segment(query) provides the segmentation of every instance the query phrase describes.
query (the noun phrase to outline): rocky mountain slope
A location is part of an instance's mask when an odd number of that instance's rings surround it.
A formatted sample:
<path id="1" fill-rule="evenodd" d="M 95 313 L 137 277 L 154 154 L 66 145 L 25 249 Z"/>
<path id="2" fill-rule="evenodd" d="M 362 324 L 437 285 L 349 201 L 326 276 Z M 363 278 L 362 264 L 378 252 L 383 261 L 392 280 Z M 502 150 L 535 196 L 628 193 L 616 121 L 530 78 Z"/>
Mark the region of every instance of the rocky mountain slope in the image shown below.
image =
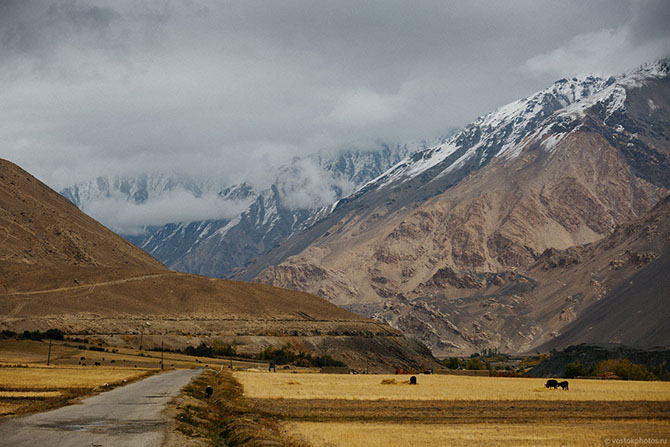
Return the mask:
<path id="1" fill-rule="evenodd" d="M 670 190 L 670 63 L 661 61 L 617 77 L 560 80 L 547 89 L 485 115 L 439 145 L 415 153 L 339 203 L 329 216 L 290 238 L 279 247 L 256 259 L 239 277 L 315 293 L 359 313 L 380 318 L 426 342 L 437 355 L 471 352 L 490 347 L 513 353 L 532 350 L 559 335 L 566 326 L 586 316 L 591 301 L 585 298 L 595 286 L 600 299 L 612 290 L 593 277 L 593 284 L 565 295 L 549 286 L 557 278 L 535 267 L 544 254 L 592 243 L 609 235 L 618 227 L 643 216 Z M 656 326 L 657 337 L 645 338 L 645 343 L 664 339 L 668 331 Z M 655 278 L 668 286 L 667 274 Z M 614 330 L 598 335 L 603 338 L 613 337 Z M 560 280 L 568 284 L 574 280 L 569 274 Z M 654 312 L 649 306 L 640 306 L 640 312 Z M 569 297 L 581 304 L 565 305 Z M 620 342 L 631 343 L 626 334 Z"/>
<path id="2" fill-rule="evenodd" d="M 3 240 L 0 246 L 0 328 L 17 331 L 56 328 L 71 334 L 91 334 L 116 344 L 135 344 L 142 333 L 145 346 L 158 345 L 163 341 L 169 348 L 219 338 L 238 343 L 240 352 L 256 353 L 266 346 L 292 343 L 295 349 L 320 354 L 326 353 L 360 369 L 369 364 L 376 370 L 434 364 L 431 355 L 424 346 L 407 339 L 398 331 L 384 324 L 355 315 L 313 295 L 263 285 L 221 280 L 170 271 L 144 252 L 82 213 L 64 198 L 12 163 L 0 159 L 0 233 Z"/>
<path id="3" fill-rule="evenodd" d="M 242 212 L 229 218 L 200 220 L 191 218 L 189 221 L 142 227 L 138 234 L 128 234 L 122 227 L 115 230 L 173 270 L 219 277 L 229 277 L 235 269 L 243 266 L 259 255 L 276 246 L 292 234 L 308 227 L 328 213 L 335 202 L 399 162 L 414 148 L 406 145 L 384 146 L 369 152 L 351 151 L 330 157 L 316 155 L 305 158 L 296 158 L 289 164 L 279 168 L 273 183 L 269 188 L 260 189 L 248 184 L 225 186 L 212 181 L 207 182 L 182 176 L 156 173 L 133 177 L 99 178 L 65 188 L 61 193 L 82 210 L 89 211 L 101 201 L 114 197 L 139 205 L 150 203 L 175 191 L 182 191 L 196 197 L 214 193 L 221 199 L 215 206 L 225 207 L 245 203 Z"/>

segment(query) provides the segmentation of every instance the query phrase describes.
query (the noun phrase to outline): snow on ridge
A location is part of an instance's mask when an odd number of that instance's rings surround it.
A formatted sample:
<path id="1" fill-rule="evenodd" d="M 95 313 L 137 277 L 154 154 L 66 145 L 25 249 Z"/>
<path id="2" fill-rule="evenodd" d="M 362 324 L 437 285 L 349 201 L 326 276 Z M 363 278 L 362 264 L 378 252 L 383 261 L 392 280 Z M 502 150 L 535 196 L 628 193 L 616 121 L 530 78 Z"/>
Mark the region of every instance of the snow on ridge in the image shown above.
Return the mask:
<path id="1" fill-rule="evenodd" d="M 241 219 L 241 215 L 237 216 L 229 221 L 226 225 L 220 228 L 213 233 L 209 236 L 208 237 L 218 236 L 222 239 L 228 231 L 239 223 Z"/>
<path id="2" fill-rule="evenodd" d="M 481 167 L 489 156 L 511 159 L 519 155 L 526 144 L 536 138 L 543 138 L 557 120 L 563 120 L 565 124 L 583 117 L 588 109 L 599 103 L 604 106 L 605 121 L 625 107 L 626 88 L 640 87 L 651 78 L 667 78 L 670 72 L 670 58 L 649 63 L 616 77 L 612 76 L 605 78 L 591 75 L 558 80 L 549 87 L 534 94 L 502 106 L 487 114 L 479 117 L 451 138 L 438 145 L 424 149 L 408 157 L 359 189 L 357 193 L 376 184 L 376 188 L 380 189 L 398 180 L 404 182 L 413 178 L 441 163 L 456 151 L 463 150 L 463 154 L 437 174 L 434 179 L 441 177 L 464 165 L 467 160 L 479 154 Z M 564 137 L 575 130 L 574 126 L 571 131 L 558 133 L 542 140 L 545 150 L 553 151 Z"/>

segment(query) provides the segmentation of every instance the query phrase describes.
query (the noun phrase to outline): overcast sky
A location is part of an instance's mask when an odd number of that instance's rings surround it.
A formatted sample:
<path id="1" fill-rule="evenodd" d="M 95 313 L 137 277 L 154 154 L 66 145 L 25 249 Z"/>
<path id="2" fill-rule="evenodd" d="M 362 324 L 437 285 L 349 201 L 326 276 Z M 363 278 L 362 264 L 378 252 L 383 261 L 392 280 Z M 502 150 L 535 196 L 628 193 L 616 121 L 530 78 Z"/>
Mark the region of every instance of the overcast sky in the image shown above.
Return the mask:
<path id="1" fill-rule="evenodd" d="M 380 142 L 398 143 L 437 137 L 499 106 L 540 89 L 559 78 L 584 73 L 620 73 L 649 60 L 666 56 L 670 47 L 670 1 L 654 1 L 392 1 L 189 1 L 52 1 L 0 0 L 0 157 L 14 161 L 57 189 L 81 180 L 101 175 L 157 170 L 179 171 L 187 174 L 217 176 L 226 184 L 254 176 L 294 155 L 354 147 L 369 148 Z"/>

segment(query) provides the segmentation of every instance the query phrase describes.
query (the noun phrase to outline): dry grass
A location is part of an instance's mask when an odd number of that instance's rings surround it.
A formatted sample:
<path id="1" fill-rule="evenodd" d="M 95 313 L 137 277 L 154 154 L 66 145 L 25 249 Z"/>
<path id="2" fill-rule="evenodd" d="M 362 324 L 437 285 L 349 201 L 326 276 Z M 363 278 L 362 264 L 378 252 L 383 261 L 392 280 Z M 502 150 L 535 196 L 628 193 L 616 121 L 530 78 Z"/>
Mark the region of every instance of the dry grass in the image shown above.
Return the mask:
<path id="1" fill-rule="evenodd" d="M 106 383 L 111 384 L 120 382 L 124 380 L 131 380 L 146 375 L 148 371 L 132 368 L 98 368 L 92 367 L 88 368 L 50 367 L 31 367 L 27 368 L 0 368 L 0 389 L 8 389 L 17 390 L 24 389 L 28 390 L 49 389 L 90 388 L 99 387 Z"/>
<path id="2" fill-rule="evenodd" d="M 46 362 L 49 347 L 47 342 L 42 342 L 27 340 L 4 339 L 0 341 L 0 363 L 7 363 L 11 364 L 20 363 L 25 363 Z M 64 346 L 55 342 L 52 346 L 51 358 L 54 360 L 65 357 L 73 357 L 80 351 L 76 349 Z"/>
<path id="3" fill-rule="evenodd" d="M 544 387 L 545 379 L 503 378 L 427 375 L 418 376 L 418 385 L 408 385 L 408 376 L 358 375 L 301 375 L 237 372 L 234 376 L 243 384 L 248 403 L 256 412 L 285 421 L 285 429 L 316 447 L 376 447 L 406 445 L 512 445 L 516 446 L 601 445 L 605 439 L 642 438 L 670 440 L 670 384 L 663 382 L 645 382 L 570 380 L 570 391 L 549 390 Z"/>
<path id="4" fill-rule="evenodd" d="M 649 438 L 670 440 L 670 423 L 666 421 L 649 422 L 645 423 L 621 421 L 594 421 L 588 424 L 569 424 L 558 422 L 553 424 L 389 424 L 367 423 L 328 423 L 294 422 L 287 424 L 287 429 L 303 438 L 315 447 L 380 447 L 406 445 L 441 445 L 458 446 L 489 445 L 538 446 L 553 446 L 560 445 L 583 446 L 602 445 L 605 439 L 637 438 Z"/>
<path id="5" fill-rule="evenodd" d="M 670 382 L 603 381 L 593 380 L 570 380 L 570 391 L 548 389 L 544 387 L 545 379 L 476 377 L 443 375 L 418 375 L 418 385 L 406 385 L 407 376 L 314 374 L 299 375 L 300 385 L 291 384 L 297 377 L 276 373 L 235 372 L 235 377 L 243 384 L 246 396 L 256 398 L 330 399 L 385 400 L 537 400 L 584 401 L 670 401 Z M 382 384 L 396 379 L 397 384 Z"/>
<path id="6" fill-rule="evenodd" d="M 0 391 L 0 399 L 25 399 L 46 398 L 57 397 L 63 394 L 59 391 L 22 391 Z"/>
<path id="7" fill-rule="evenodd" d="M 17 412 L 20 408 L 26 405 L 26 403 L 16 402 L 4 402 L 0 401 L 0 416 L 9 414 L 13 414 Z"/>

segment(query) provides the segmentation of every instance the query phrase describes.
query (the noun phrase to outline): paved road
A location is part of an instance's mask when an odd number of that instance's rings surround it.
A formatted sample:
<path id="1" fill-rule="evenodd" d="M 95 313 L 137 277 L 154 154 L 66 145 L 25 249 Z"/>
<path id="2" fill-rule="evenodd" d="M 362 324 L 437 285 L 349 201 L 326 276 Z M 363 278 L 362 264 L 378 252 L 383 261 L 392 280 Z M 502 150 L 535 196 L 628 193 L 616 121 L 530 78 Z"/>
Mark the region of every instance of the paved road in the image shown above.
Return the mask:
<path id="1" fill-rule="evenodd" d="M 159 447 L 163 443 L 167 421 L 160 415 L 167 403 L 200 371 L 192 370 L 180 370 L 158 375 L 85 399 L 81 403 L 34 415 L 10 420 L 0 424 L 0 446 L 48 446 L 52 447 L 105 446 Z"/>

